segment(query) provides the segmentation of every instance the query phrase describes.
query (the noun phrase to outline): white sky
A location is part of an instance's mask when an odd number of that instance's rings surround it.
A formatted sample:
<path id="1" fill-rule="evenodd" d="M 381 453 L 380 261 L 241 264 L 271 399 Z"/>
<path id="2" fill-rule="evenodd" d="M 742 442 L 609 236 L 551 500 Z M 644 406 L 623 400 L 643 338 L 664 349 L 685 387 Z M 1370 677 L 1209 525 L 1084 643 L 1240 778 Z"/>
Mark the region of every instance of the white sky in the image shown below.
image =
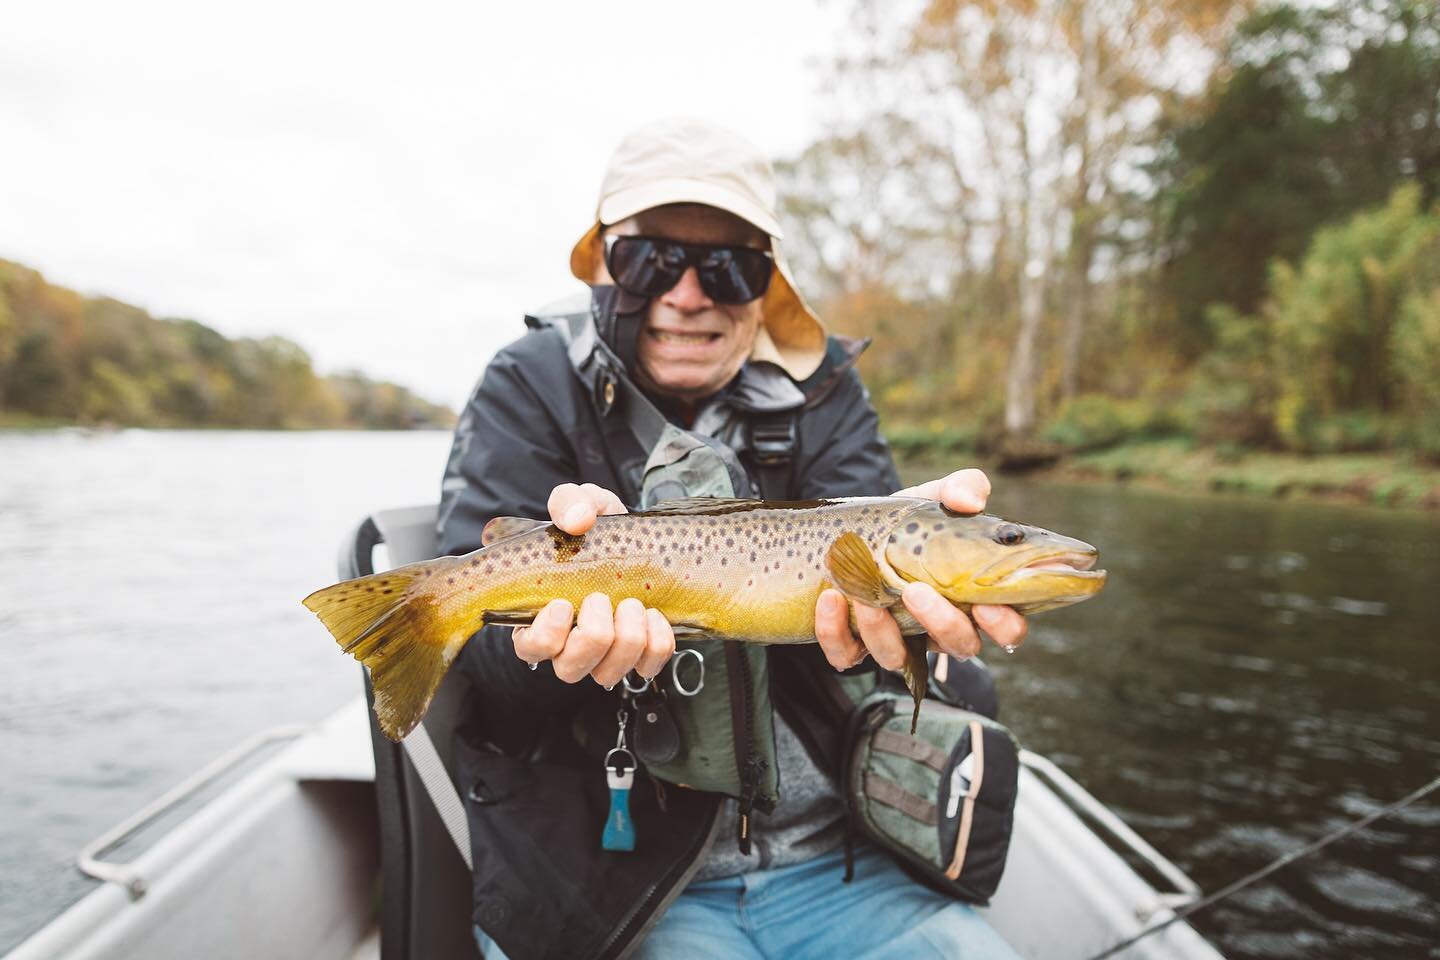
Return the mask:
<path id="1" fill-rule="evenodd" d="M 53 282 L 137 304 L 158 316 L 191 317 L 232 336 L 282 334 L 306 347 L 323 373 L 353 366 L 459 408 L 489 355 L 522 332 L 522 311 L 581 289 L 566 267 L 569 247 L 590 223 L 604 161 L 624 131 L 654 118 L 682 114 L 711 118 L 739 131 L 776 157 L 796 152 L 821 131 L 815 60 L 831 50 L 844 10 L 814 1 L 474 3 L 245 2 L 11 0 L 0 21 L 0 256 L 40 269 Z"/>

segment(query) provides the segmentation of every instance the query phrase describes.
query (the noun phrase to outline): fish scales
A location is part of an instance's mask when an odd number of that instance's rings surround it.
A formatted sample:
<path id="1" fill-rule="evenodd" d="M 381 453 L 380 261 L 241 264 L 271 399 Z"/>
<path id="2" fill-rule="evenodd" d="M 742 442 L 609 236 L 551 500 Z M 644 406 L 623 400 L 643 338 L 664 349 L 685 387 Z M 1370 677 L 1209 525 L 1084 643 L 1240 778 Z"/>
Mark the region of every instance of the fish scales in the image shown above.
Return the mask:
<path id="1" fill-rule="evenodd" d="M 576 538 L 547 525 L 497 542 L 468 558 L 452 576 L 464 587 L 446 603 L 445 615 L 479 621 L 484 610 L 537 611 L 553 599 L 565 599 L 576 607 L 591 593 L 604 592 L 616 603 L 629 596 L 665 613 L 672 623 L 685 623 L 713 636 L 777 643 L 809 642 L 814 640 L 814 606 L 820 592 L 833 584 L 825 566 L 825 554 L 839 533 L 849 529 L 878 550 L 912 503 L 891 497 L 829 502 L 813 508 L 765 508 L 708 515 L 646 513 L 601 517 L 589 533 Z"/>

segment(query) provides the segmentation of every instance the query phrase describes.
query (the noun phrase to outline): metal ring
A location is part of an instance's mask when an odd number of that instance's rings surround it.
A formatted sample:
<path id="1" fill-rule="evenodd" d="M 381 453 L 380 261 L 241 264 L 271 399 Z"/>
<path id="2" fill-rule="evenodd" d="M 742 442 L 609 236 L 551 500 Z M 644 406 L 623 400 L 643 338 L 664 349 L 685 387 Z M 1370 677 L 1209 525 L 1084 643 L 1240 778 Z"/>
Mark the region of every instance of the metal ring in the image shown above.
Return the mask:
<path id="1" fill-rule="evenodd" d="M 607 769 L 612 767 L 617 770 L 630 769 L 635 769 L 637 765 L 633 754 L 628 748 L 622 747 L 617 747 L 610 750 L 605 757 L 604 765 Z M 629 764 L 612 763 L 610 759 L 617 754 L 624 754 L 629 760 Z"/>
<path id="2" fill-rule="evenodd" d="M 671 661 L 670 668 L 673 689 L 681 696 L 692 697 L 698 694 L 704 688 L 705 670 L 704 656 L 697 650 L 688 648 L 676 652 Z M 698 666 L 699 674 L 697 682 L 693 689 L 686 689 L 680 680 L 679 669 L 682 659 L 685 655 L 693 656 Z"/>
<path id="3" fill-rule="evenodd" d="M 632 670 L 626 674 L 622 681 L 623 686 L 626 691 L 633 695 L 637 695 L 647 690 L 653 682 L 653 678 L 647 679 L 640 676 L 637 671 Z M 640 678 L 643 682 L 638 686 L 632 685 L 630 678 L 632 675 Z"/>

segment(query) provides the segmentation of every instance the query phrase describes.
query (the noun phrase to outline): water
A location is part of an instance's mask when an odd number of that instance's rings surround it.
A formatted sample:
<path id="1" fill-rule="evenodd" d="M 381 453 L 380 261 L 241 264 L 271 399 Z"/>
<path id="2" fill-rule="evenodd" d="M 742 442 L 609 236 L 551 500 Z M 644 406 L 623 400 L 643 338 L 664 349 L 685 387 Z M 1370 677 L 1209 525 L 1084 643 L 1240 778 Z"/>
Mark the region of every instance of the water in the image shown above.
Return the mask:
<path id="1" fill-rule="evenodd" d="M 73 433 L 0 434 L 0 639 L 6 682 L 0 686 L 0 954 L 86 892 L 92 885 L 73 868 L 80 847 L 245 736 L 276 724 L 316 721 L 361 692 L 359 668 L 337 654 L 333 642 L 298 600 L 334 579 L 336 551 L 344 533 L 373 508 L 435 501 L 450 437 L 444 433 L 257 433 L 129 431 L 90 438 Z"/>
<path id="2" fill-rule="evenodd" d="M 343 659 L 297 599 L 332 578 L 338 540 L 366 511 L 434 499 L 449 437 L 441 434 L 124 433 L 108 435 L 0 434 L 0 642 L 7 680 L 0 697 L 0 952 L 90 889 L 72 866 L 80 846 L 243 737 L 273 724 L 317 720 L 359 692 L 359 670 Z M 1209 890 L 1402 795 L 1440 772 L 1440 526 L 1435 517 L 1297 504 L 1171 496 L 1123 489 L 1048 486 L 997 479 L 994 510 L 1095 541 L 1112 576 L 1105 594 L 1090 603 L 1034 618 L 1030 639 L 1011 656 L 986 655 L 1001 684 L 1002 717 L 1029 746 L 1057 761 Z M 1196 925 L 1232 958 L 1425 956 L 1440 939 L 1440 799 L 1433 797 L 1197 916 Z"/>
<path id="3" fill-rule="evenodd" d="M 1097 544 L 1111 577 L 1104 594 L 1086 604 L 1034 618 L 1028 640 L 1013 656 L 987 656 L 1001 690 L 1001 717 L 1028 747 L 1050 756 L 1210 892 L 1412 791 L 1440 773 L 1440 523 L 1432 516 L 1246 499 L 1182 497 L 1130 489 L 1013 483 L 999 478 L 991 510 L 1076 535 Z M 1196 915 L 1193 923 L 1231 958 L 1440 956 L 1440 793 Z"/>

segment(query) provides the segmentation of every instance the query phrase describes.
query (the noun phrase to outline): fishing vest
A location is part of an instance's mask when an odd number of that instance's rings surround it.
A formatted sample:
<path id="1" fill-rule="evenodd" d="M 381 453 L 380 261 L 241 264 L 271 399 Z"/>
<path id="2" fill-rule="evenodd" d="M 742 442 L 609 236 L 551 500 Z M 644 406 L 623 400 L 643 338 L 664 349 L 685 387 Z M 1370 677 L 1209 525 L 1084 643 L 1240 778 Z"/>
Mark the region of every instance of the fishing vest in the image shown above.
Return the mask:
<path id="1" fill-rule="evenodd" d="M 528 326 L 557 330 L 567 341 L 570 361 L 600 412 L 607 450 L 618 459 L 617 474 L 629 488 L 618 492 L 632 509 L 644 509 L 669 498 L 699 496 L 792 499 L 792 467 L 798 444 L 796 424 L 806 396 L 780 368 L 766 363 L 747 364 L 734 382 L 701 409 L 689 430 L 670 422 L 636 386 L 614 344 L 633 343 L 639 324 L 634 314 L 617 313 L 613 287 L 595 289 L 588 306 L 575 299 L 526 316 Z M 651 709 L 638 700 L 634 750 L 650 775 L 662 781 L 737 798 L 741 821 L 738 830 L 741 852 L 749 853 L 748 819 L 753 811 L 771 812 L 780 798 L 767 647 L 704 638 L 677 641 L 676 652 L 692 650 L 704 661 L 703 686 L 694 696 L 680 696 L 673 690 Z M 846 696 L 857 702 L 875 689 L 875 676 L 836 677 Z"/>

